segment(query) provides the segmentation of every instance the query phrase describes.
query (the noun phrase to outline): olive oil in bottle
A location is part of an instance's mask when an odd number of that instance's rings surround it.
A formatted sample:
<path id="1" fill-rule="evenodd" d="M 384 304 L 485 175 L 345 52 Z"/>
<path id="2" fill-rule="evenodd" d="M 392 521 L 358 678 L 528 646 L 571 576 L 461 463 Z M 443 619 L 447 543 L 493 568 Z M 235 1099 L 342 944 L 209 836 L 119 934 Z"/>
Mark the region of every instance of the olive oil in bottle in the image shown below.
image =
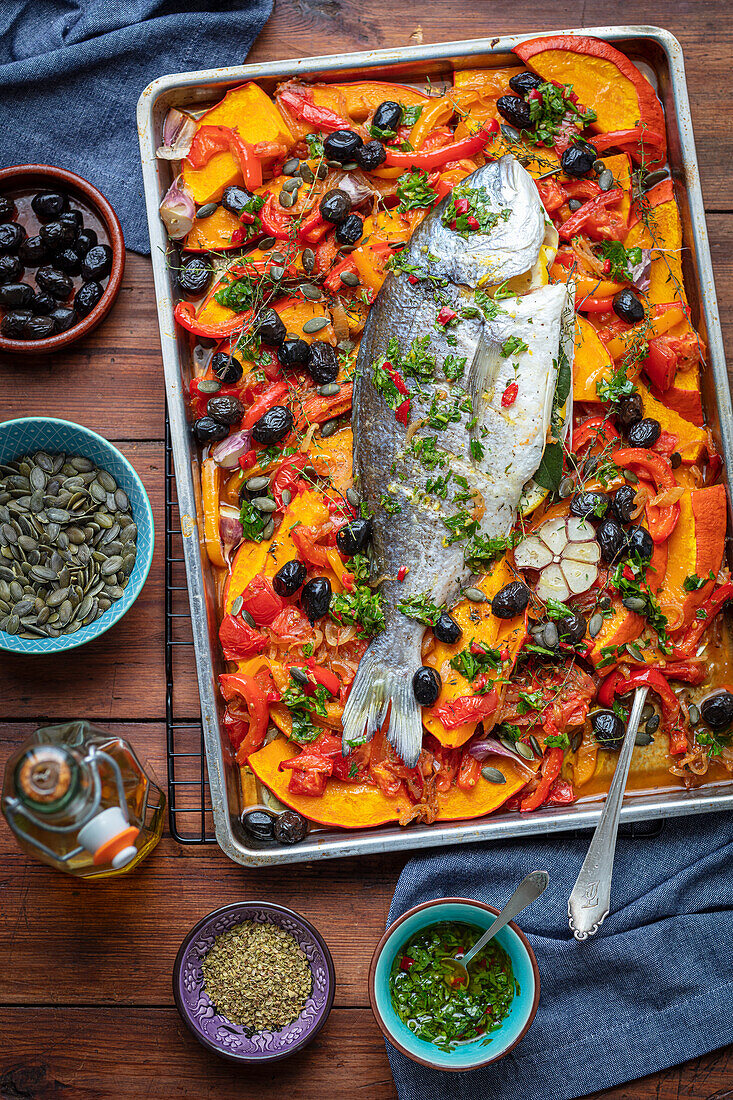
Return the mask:
<path id="1" fill-rule="evenodd" d="M 30 856 L 77 877 L 100 878 L 126 873 L 142 861 L 157 844 L 162 832 L 166 796 L 146 773 L 129 743 L 83 720 L 39 729 L 7 761 L 2 794 L 2 810 L 22 849 Z"/>

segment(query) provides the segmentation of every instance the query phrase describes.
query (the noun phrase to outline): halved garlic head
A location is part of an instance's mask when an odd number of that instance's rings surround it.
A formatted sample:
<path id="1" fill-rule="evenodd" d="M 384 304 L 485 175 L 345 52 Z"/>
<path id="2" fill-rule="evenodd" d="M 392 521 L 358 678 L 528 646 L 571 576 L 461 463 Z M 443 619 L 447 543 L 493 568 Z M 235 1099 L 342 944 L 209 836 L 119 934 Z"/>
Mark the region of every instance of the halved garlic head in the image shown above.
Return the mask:
<path id="1" fill-rule="evenodd" d="M 600 550 L 593 527 L 587 520 L 574 517 L 549 520 L 515 548 L 514 555 L 515 564 L 519 570 L 534 570 L 539 572 L 539 578 L 535 588 L 536 595 L 543 601 L 553 598 L 563 602 L 572 595 L 578 595 L 590 589 L 597 578 Z"/>

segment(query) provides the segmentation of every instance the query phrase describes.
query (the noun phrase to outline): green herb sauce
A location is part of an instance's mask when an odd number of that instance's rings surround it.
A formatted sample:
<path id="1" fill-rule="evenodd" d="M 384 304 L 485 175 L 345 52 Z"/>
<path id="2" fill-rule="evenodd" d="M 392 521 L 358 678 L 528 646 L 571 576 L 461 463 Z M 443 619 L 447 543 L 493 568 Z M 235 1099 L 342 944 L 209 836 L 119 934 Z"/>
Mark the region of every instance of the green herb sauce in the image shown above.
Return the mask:
<path id="1" fill-rule="evenodd" d="M 509 956 L 494 939 L 471 961 L 468 968 L 469 980 L 467 985 L 455 987 L 450 986 L 450 969 L 444 962 L 445 958 L 467 953 L 485 930 L 466 923 L 439 922 L 422 929 L 403 945 L 394 960 L 389 979 L 392 1004 L 399 1017 L 417 1037 L 449 1052 L 460 1041 L 470 1041 L 483 1036 L 486 1043 L 491 1042 L 491 1033 L 497 1030 L 510 1011 L 514 997 L 519 991 Z"/>

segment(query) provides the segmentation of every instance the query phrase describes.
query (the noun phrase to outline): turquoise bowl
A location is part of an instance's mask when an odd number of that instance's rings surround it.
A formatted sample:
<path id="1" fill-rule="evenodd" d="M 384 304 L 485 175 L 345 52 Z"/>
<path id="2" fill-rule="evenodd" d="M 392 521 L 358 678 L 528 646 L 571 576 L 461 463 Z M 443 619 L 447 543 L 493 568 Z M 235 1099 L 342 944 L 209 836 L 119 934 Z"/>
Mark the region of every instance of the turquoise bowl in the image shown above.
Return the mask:
<path id="1" fill-rule="evenodd" d="M 122 618 L 135 601 L 145 582 L 151 565 L 154 545 L 154 526 L 151 505 L 145 489 L 133 466 L 112 444 L 88 428 L 63 420 L 46 417 L 28 417 L 6 421 L 0 425 L 0 464 L 39 450 L 55 453 L 63 452 L 88 458 L 111 474 L 128 496 L 138 532 L 136 562 L 122 597 L 117 601 L 94 622 L 81 628 L 73 634 L 44 639 L 24 639 L 0 630 L 0 649 L 21 654 L 46 654 L 62 652 L 82 645 L 102 635 Z"/>
<path id="2" fill-rule="evenodd" d="M 389 976 L 393 962 L 408 940 L 423 927 L 445 921 L 470 923 L 484 930 L 492 925 L 499 910 L 469 898 L 445 898 L 428 902 L 409 910 L 390 926 L 375 949 L 370 968 L 369 987 L 371 1006 L 378 1024 L 388 1041 L 410 1059 L 428 1067 L 445 1071 L 464 1072 L 484 1066 L 501 1058 L 519 1043 L 533 1022 L 539 1001 L 540 981 L 535 955 L 525 936 L 512 921 L 497 934 L 497 941 L 509 955 L 520 991 L 515 997 L 509 1014 L 487 1042 L 487 1036 L 456 1046 L 452 1052 L 444 1052 L 433 1044 L 416 1037 L 396 1013 L 392 1005 L 389 987 Z"/>

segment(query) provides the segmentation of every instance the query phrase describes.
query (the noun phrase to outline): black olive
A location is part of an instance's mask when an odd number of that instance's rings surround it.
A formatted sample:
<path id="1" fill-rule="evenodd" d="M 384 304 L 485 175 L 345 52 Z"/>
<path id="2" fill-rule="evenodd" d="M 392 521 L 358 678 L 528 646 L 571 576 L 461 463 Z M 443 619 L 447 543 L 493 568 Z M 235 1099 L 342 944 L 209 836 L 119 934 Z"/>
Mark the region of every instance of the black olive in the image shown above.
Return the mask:
<path id="1" fill-rule="evenodd" d="M 381 130 L 396 131 L 402 118 L 403 108 L 401 104 L 395 101 L 384 101 L 376 108 L 371 125 Z"/>
<path id="2" fill-rule="evenodd" d="M 706 724 L 713 730 L 721 730 L 733 723 L 733 695 L 725 689 L 705 699 L 700 706 L 700 713 Z"/>
<path id="3" fill-rule="evenodd" d="M 91 280 L 84 282 L 77 292 L 74 298 L 74 306 L 79 316 L 85 317 L 96 307 L 104 292 L 103 288 L 99 282 Z"/>
<path id="4" fill-rule="evenodd" d="M 226 209 L 237 216 L 239 216 L 253 197 L 252 193 L 240 186 L 233 185 L 226 188 L 222 194 L 221 205 Z"/>
<path id="5" fill-rule="evenodd" d="M 372 528 L 371 520 L 363 518 L 355 518 L 339 529 L 336 536 L 336 543 L 339 550 L 343 555 L 350 558 L 363 552 L 371 538 Z"/>
<path id="6" fill-rule="evenodd" d="M 297 559 L 293 559 L 283 565 L 273 578 L 273 588 L 280 597 L 290 597 L 304 584 L 307 574 L 307 567 Z"/>
<path id="7" fill-rule="evenodd" d="M 244 404 L 235 396 L 221 396 L 215 395 L 207 401 L 207 415 L 220 423 L 230 426 L 241 422 L 245 411 Z"/>
<path id="8" fill-rule="evenodd" d="M 338 359 L 335 349 L 325 341 L 314 341 L 310 346 L 307 368 L 314 382 L 318 385 L 325 385 L 334 381 L 338 374 Z"/>
<path id="9" fill-rule="evenodd" d="M 46 315 L 51 313 L 57 305 L 56 300 L 50 295 L 44 292 L 36 292 L 33 297 L 30 303 L 30 308 L 35 314 Z"/>
<path id="10" fill-rule="evenodd" d="M 645 560 L 650 560 L 652 556 L 654 548 L 654 543 L 652 537 L 647 529 L 642 526 L 631 526 L 627 532 L 627 537 L 628 553 L 636 555 Z"/>
<path id="11" fill-rule="evenodd" d="M 611 514 L 621 523 L 629 523 L 636 508 L 635 500 L 636 494 L 636 490 L 633 486 L 623 485 L 617 489 L 613 495 L 611 503 Z"/>
<path id="12" fill-rule="evenodd" d="M 6 222 L 12 220 L 16 212 L 16 207 L 14 201 L 10 198 L 6 196 L 0 195 L 0 222 Z"/>
<path id="13" fill-rule="evenodd" d="M 213 275 L 213 268 L 205 256 L 193 254 L 182 257 L 180 267 L 177 273 L 177 284 L 180 290 L 185 294 L 197 297 L 204 294 L 208 287 Z"/>
<path id="14" fill-rule="evenodd" d="M 97 233 L 91 228 L 83 228 L 78 234 L 73 246 L 75 251 L 81 256 L 85 255 L 90 249 L 97 245 L 98 241 Z"/>
<path id="15" fill-rule="evenodd" d="M 307 366 L 310 352 L 310 346 L 305 340 L 298 338 L 291 338 L 284 341 L 280 347 L 278 353 L 278 357 L 282 365 L 289 368 L 303 368 Z"/>
<path id="16" fill-rule="evenodd" d="M 281 844 L 294 844 L 302 841 L 307 834 L 308 826 L 307 819 L 296 811 L 288 810 L 280 814 L 274 824 L 273 834 L 276 841 Z"/>
<path id="17" fill-rule="evenodd" d="M 594 147 L 587 143 L 579 141 L 568 146 L 561 158 L 561 165 L 565 173 L 576 178 L 586 176 L 592 171 L 594 162 L 597 158 L 597 153 Z"/>
<path id="18" fill-rule="evenodd" d="M 453 617 L 446 612 L 442 612 L 433 627 L 433 632 L 436 639 L 445 644 L 453 644 L 460 638 L 462 631 L 460 627 Z"/>
<path id="19" fill-rule="evenodd" d="M 372 140 L 357 148 L 355 155 L 355 160 L 359 167 L 366 171 L 373 171 L 386 161 L 387 153 L 382 143 L 377 140 Z"/>
<path id="20" fill-rule="evenodd" d="M 39 232 L 42 241 L 48 249 L 54 252 L 70 247 L 73 243 L 76 237 L 76 231 L 73 226 L 64 224 L 60 220 L 56 220 L 41 226 Z"/>
<path id="21" fill-rule="evenodd" d="M 621 719 L 612 710 L 598 710 L 590 713 L 590 721 L 596 741 L 604 748 L 610 750 L 619 750 L 623 739 L 625 727 Z"/>
<path id="22" fill-rule="evenodd" d="M 40 236 L 36 235 L 31 237 L 26 238 L 22 243 L 19 250 L 19 254 L 22 261 L 31 266 L 35 266 L 43 262 L 49 257 L 49 251 Z"/>
<path id="23" fill-rule="evenodd" d="M 316 577 L 307 582 L 303 587 L 301 594 L 301 604 L 311 624 L 328 613 L 332 595 L 331 581 L 324 577 Z"/>
<path id="24" fill-rule="evenodd" d="M 275 820 L 275 815 L 266 810 L 260 809 L 253 809 L 243 814 L 241 819 L 243 827 L 248 834 L 255 839 L 260 840 L 269 840 L 273 838 Z"/>
<path id="25" fill-rule="evenodd" d="M 577 613 L 571 613 L 560 618 L 556 624 L 561 640 L 566 641 L 571 644 L 575 645 L 581 642 L 585 636 L 587 627 L 586 619 L 581 615 Z"/>
<path id="26" fill-rule="evenodd" d="M 642 302 L 635 292 L 629 288 L 625 288 L 614 295 L 612 302 L 613 309 L 619 318 L 629 323 L 636 323 L 640 321 L 644 318 L 644 307 Z"/>
<path id="27" fill-rule="evenodd" d="M 335 232 L 335 240 L 341 245 L 352 245 L 361 239 L 363 232 L 363 220 L 358 214 L 351 214 L 337 225 Z"/>
<path id="28" fill-rule="evenodd" d="M 422 706 L 431 706 L 436 702 L 441 692 L 442 682 L 440 675 L 435 669 L 429 666 L 422 666 L 414 673 L 412 682 L 415 699 Z"/>
<path id="29" fill-rule="evenodd" d="M 31 202 L 32 209 L 41 222 L 47 222 L 57 218 L 63 212 L 68 208 L 68 200 L 67 196 L 59 192 L 47 191 L 49 192 L 41 192 L 35 195 Z"/>
<path id="30" fill-rule="evenodd" d="M 509 86 L 513 91 L 522 96 L 526 96 L 530 91 L 536 88 L 543 82 L 541 77 L 534 73 L 528 71 L 524 71 L 513 76 L 509 81 Z"/>
<path id="31" fill-rule="evenodd" d="M 24 273 L 24 269 L 18 256 L 14 255 L 2 255 L 0 258 L 0 285 L 9 282 L 19 281 Z"/>
<path id="32" fill-rule="evenodd" d="M 496 593 L 491 603 L 492 612 L 497 618 L 508 619 L 523 611 L 527 607 L 530 597 L 530 591 L 526 584 L 519 581 L 512 581 Z"/>
<path id="33" fill-rule="evenodd" d="M 211 368 L 216 377 L 224 384 L 235 384 L 243 375 L 243 368 L 239 360 L 232 356 L 223 352 L 219 352 L 213 355 L 211 362 Z"/>
<path id="34" fill-rule="evenodd" d="M 76 323 L 77 319 L 77 315 L 75 309 L 67 306 L 56 306 L 49 315 L 54 322 L 55 331 L 58 333 L 66 331 Z"/>
<path id="35" fill-rule="evenodd" d="M 582 518 L 601 519 L 608 509 L 609 501 L 605 493 L 598 491 L 588 491 L 575 494 L 572 499 L 570 509 L 572 515 Z"/>
<path id="36" fill-rule="evenodd" d="M 286 333 L 285 325 L 280 317 L 274 309 L 270 308 L 261 312 L 256 319 L 253 328 L 255 334 L 259 336 L 263 343 L 277 348 L 283 343 Z"/>
<path id="37" fill-rule="evenodd" d="M 627 440 L 630 447 L 643 448 L 649 448 L 661 437 L 661 427 L 660 422 L 653 418 L 649 417 L 644 417 L 629 428 L 627 432 Z"/>
<path id="38" fill-rule="evenodd" d="M 338 223 L 345 219 L 351 212 L 352 204 L 350 197 L 345 191 L 337 188 L 329 191 L 322 197 L 319 206 L 320 213 L 325 220 L 334 223 Z"/>
<path id="39" fill-rule="evenodd" d="M 529 105 L 523 99 L 516 96 L 501 96 L 496 102 L 496 106 L 499 113 L 507 122 L 519 129 L 527 129 L 531 127 L 532 123 Z"/>
<path id="40" fill-rule="evenodd" d="M 59 215 L 58 220 L 61 224 L 73 230 L 74 231 L 74 241 L 83 227 L 83 218 L 82 213 L 78 210 L 69 210 Z"/>
<path id="41" fill-rule="evenodd" d="M 82 273 L 85 279 L 101 280 L 107 277 L 111 272 L 113 256 L 112 249 L 106 245 L 97 245 L 90 249 L 85 255 L 82 262 Z"/>
<path id="42" fill-rule="evenodd" d="M 49 316 L 34 315 L 26 322 L 24 334 L 26 338 L 35 340 L 48 338 L 56 332 L 55 325 L 53 319 Z"/>
<path id="43" fill-rule="evenodd" d="M 25 229 L 16 222 L 8 222 L 0 224 L 0 253 L 17 253 L 21 244 L 27 235 Z"/>
<path id="44" fill-rule="evenodd" d="M 627 543 L 625 533 L 619 524 L 613 519 L 608 518 L 598 528 L 596 532 L 596 538 L 600 546 L 603 559 L 609 564 L 615 564 L 625 553 Z"/>
<path id="45" fill-rule="evenodd" d="M 5 313 L 0 321 L 0 332 L 7 337 L 24 337 L 26 326 L 32 317 L 32 313 L 28 310 L 18 310 Z"/>
<path id="46" fill-rule="evenodd" d="M 356 151 L 363 143 L 362 138 L 354 130 L 342 129 L 331 133 L 324 139 L 324 154 L 326 159 L 337 161 L 343 164 L 354 160 Z"/>
<path id="47" fill-rule="evenodd" d="M 55 253 L 52 259 L 52 265 L 70 275 L 78 275 L 81 269 L 82 261 L 78 253 L 73 248 L 69 248 L 62 251 Z"/>
<path id="48" fill-rule="evenodd" d="M 27 283 L 9 283 L 0 287 L 0 306 L 11 309 L 19 308 L 24 309 L 30 306 L 34 296 L 33 289 Z"/>
<path id="49" fill-rule="evenodd" d="M 252 428 L 252 437 L 256 442 L 266 445 L 277 443 L 291 431 L 293 426 L 293 417 L 291 411 L 286 406 L 277 405 L 266 411 L 255 423 Z"/>
<path id="50" fill-rule="evenodd" d="M 73 288 L 72 280 L 66 275 L 51 266 L 45 266 L 39 268 L 36 275 L 36 282 L 41 288 L 49 293 L 56 299 L 61 300 L 67 299 Z"/>
<path id="51" fill-rule="evenodd" d="M 622 428 L 626 430 L 636 423 L 641 420 L 644 414 L 641 396 L 637 391 L 631 394 L 622 396 L 617 403 L 616 412 L 617 418 Z"/>
<path id="52" fill-rule="evenodd" d="M 223 440 L 228 434 L 228 427 L 208 416 L 203 416 L 193 422 L 192 429 L 195 437 L 199 443 L 204 444 Z"/>

